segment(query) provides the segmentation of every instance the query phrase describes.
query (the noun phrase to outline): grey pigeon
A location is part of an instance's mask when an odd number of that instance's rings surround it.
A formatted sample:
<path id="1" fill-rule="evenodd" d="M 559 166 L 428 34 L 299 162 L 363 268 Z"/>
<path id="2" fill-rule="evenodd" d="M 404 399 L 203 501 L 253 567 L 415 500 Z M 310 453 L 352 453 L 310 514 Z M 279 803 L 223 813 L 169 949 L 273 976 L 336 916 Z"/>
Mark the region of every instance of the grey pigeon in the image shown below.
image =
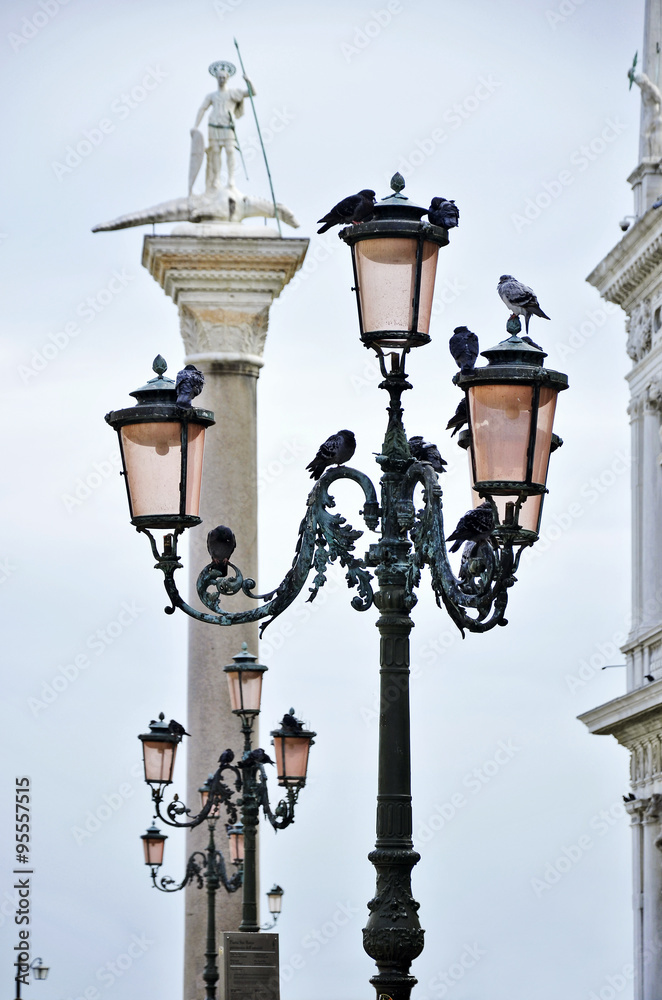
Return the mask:
<path id="1" fill-rule="evenodd" d="M 468 422 L 467 403 L 465 395 L 461 400 L 453 416 L 449 421 L 446 427 L 447 430 L 454 428 L 452 432 L 451 437 L 458 433 L 464 424 Z"/>
<path id="2" fill-rule="evenodd" d="M 257 748 L 250 752 L 252 753 L 249 755 L 257 762 L 261 764 L 274 764 L 274 762 L 266 753 L 262 748 Z"/>
<path id="3" fill-rule="evenodd" d="M 219 761 L 219 765 L 222 767 L 229 765 L 233 761 L 234 757 L 234 753 L 231 748 L 227 748 L 220 756 Z"/>
<path id="4" fill-rule="evenodd" d="M 413 457 L 418 461 L 430 463 L 434 470 L 439 473 L 444 472 L 447 462 L 442 458 L 436 445 L 425 441 L 422 436 L 414 436 L 407 440 Z"/>
<path id="5" fill-rule="evenodd" d="M 494 527 L 494 515 L 489 502 L 485 501 L 474 509 L 467 511 L 460 519 L 453 533 L 446 538 L 448 542 L 455 541 L 454 545 L 450 548 L 450 552 L 456 552 L 464 542 L 478 542 L 485 541 L 490 535 Z"/>
<path id="6" fill-rule="evenodd" d="M 303 728 L 303 723 L 294 716 L 294 710 L 292 707 L 289 712 L 285 713 L 281 721 L 281 727 L 286 730 L 290 730 L 292 732 L 300 732 Z"/>
<path id="7" fill-rule="evenodd" d="M 317 231 L 319 235 L 336 225 L 347 223 L 358 223 L 366 219 L 373 214 L 375 199 L 375 192 L 369 189 L 363 189 L 355 195 L 346 197 L 338 203 L 324 216 L 317 221 L 324 225 Z"/>
<path id="8" fill-rule="evenodd" d="M 180 406 L 185 407 L 190 407 L 192 403 L 192 399 L 201 393 L 204 385 L 205 379 L 204 374 L 197 369 L 194 365 L 188 364 L 182 370 L 177 373 L 175 386 L 177 393 L 176 403 Z"/>
<path id="9" fill-rule="evenodd" d="M 311 472 L 310 478 L 318 480 L 328 466 L 345 464 L 353 455 L 356 448 L 356 442 L 355 435 L 350 430 L 340 430 L 337 434 L 330 436 L 320 447 L 314 459 L 306 466 L 306 470 Z"/>
<path id="10" fill-rule="evenodd" d="M 477 335 L 471 331 L 465 326 L 456 327 L 452 336 L 449 341 L 449 346 L 450 352 L 457 365 L 463 372 L 474 368 L 479 351 L 479 343 Z"/>
<path id="11" fill-rule="evenodd" d="M 428 216 L 429 222 L 433 225 L 440 226 L 448 229 L 457 227 L 459 223 L 459 211 L 454 201 L 441 197 L 434 197 L 431 201 L 430 207 L 428 211 Z"/>
<path id="12" fill-rule="evenodd" d="M 524 315 L 527 336 L 530 318 L 533 315 L 549 320 L 550 319 L 543 311 L 533 290 L 516 279 L 511 275 L 500 275 L 497 291 L 502 300 L 510 310 L 513 315 Z"/>
<path id="13" fill-rule="evenodd" d="M 540 351 L 544 351 L 542 347 L 534 342 L 529 336 L 526 335 L 520 338 L 524 342 L 530 346 Z"/>
<path id="14" fill-rule="evenodd" d="M 231 556 L 236 546 L 236 540 L 232 530 L 228 527 L 220 524 L 209 532 L 207 538 L 207 549 L 212 559 L 212 563 L 215 568 L 219 570 L 222 576 L 227 576 L 228 564 Z"/>
<path id="15" fill-rule="evenodd" d="M 171 718 L 168 728 L 171 735 L 181 738 L 185 735 L 190 736 L 182 725 L 175 720 Z"/>

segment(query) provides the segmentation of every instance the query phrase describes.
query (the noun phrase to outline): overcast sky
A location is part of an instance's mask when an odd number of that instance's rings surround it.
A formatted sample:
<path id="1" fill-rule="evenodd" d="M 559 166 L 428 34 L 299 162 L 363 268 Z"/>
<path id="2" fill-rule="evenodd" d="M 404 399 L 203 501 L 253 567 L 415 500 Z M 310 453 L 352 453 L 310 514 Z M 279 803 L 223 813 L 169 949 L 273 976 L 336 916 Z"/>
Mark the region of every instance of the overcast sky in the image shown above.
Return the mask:
<path id="1" fill-rule="evenodd" d="M 417 1000 L 584 999 L 606 987 L 631 961 L 630 835 L 620 796 L 628 790 L 628 754 L 610 738 L 590 737 L 576 715 L 625 691 L 619 651 L 628 629 L 630 553 L 629 448 L 624 317 L 583 280 L 622 235 L 617 222 L 633 210 L 627 175 L 637 165 L 639 93 L 628 91 L 626 72 L 642 42 L 643 4 L 599 0 L 378 0 L 374 3 L 246 0 L 7 0 L 0 6 L 5 176 L 0 243 L 4 273 L 2 352 L 4 422 L 0 577 L 5 695 L 0 791 L 0 957 L 5 993 L 13 988 L 13 797 L 16 776 L 30 776 L 32 791 L 32 947 L 52 967 L 49 979 L 26 990 L 30 999 L 181 997 L 183 900 L 151 889 L 138 841 L 151 816 L 136 737 L 158 711 L 185 719 L 186 618 L 163 616 L 164 592 L 146 543 L 129 525 L 114 436 L 102 418 L 145 381 L 157 351 L 175 373 L 184 359 L 175 306 L 140 264 L 144 230 L 91 234 L 93 224 L 186 194 L 190 129 L 202 99 L 215 85 L 206 70 L 212 60 L 233 59 L 236 34 L 254 87 L 277 196 L 294 212 L 311 243 L 304 269 L 274 304 L 259 388 L 260 587 L 273 588 L 290 565 L 309 482 L 304 467 L 328 433 L 351 426 L 359 442 L 353 464 L 377 478 L 386 404 L 370 355 L 359 342 L 348 251 L 332 231 L 318 238 L 315 223 L 339 198 L 367 186 L 384 198 L 394 170 L 404 173 L 410 198 L 426 205 L 434 194 L 457 199 L 462 220 L 440 255 L 431 345 L 412 353 L 406 429 L 437 442 L 450 467 L 443 479 L 445 512 L 451 526 L 470 504 L 465 455 L 443 429 L 459 398 L 446 345 L 454 325 L 470 325 L 485 348 L 502 339 L 507 313 L 494 288 L 505 271 L 533 286 L 552 322 L 532 321 L 530 334 L 549 351 L 548 366 L 569 373 L 570 389 L 560 397 L 555 428 L 566 443 L 552 458 L 541 540 L 521 565 L 505 628 L 462 639 L 423 581 L 413 634 L 412 743 L 415 845 L 423 857 L 412 878 L 427 945 L 414 967 Z M 269 728 L 291 703 L 319 734 L 293 828 L 262 837 L 262 881 L 285 887 L 280 942 L 283 1000 L 366 998 L 374 966 L 360 944 L 375 875 L 365 856 L 373 846 L 377 742 L 378 637 L 372 612 L 356 615 L 342 580 L 334 576 L 305 619 L 298 605 L 267 630 L 259 658 L 268 665 L 262 717 Z M 250 181 L 237 180 L 248 193 L 269 194 L 249 112 L 240 122 Z M 167 845 L 167 874 L 183 874 L 184 838 L 173 831 Z M 359 496 L 349 483 L 337 490 L 338 508 L 356 525 Z"/>

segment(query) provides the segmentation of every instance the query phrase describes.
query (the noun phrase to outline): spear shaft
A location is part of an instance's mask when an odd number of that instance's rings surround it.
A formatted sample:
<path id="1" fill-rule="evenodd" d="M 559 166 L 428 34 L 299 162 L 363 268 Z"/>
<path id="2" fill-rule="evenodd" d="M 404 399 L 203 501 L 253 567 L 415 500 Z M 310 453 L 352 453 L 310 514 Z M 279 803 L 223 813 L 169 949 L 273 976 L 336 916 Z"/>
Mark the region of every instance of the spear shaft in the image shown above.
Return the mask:
<path id="1" fill-rule="evenodd" d="M 279 235 L 282 239 L 282 233 L 270 170 L 264 145 L 257 115 L 253 99 L 252 86 L 248 82 L 248 94 L 253 112 L 259 139 L 264 159 L 269 182 L 274 209 Z M 246 77 L 245 69 L 236 37 L 234 42 L 244 78 Z"/>

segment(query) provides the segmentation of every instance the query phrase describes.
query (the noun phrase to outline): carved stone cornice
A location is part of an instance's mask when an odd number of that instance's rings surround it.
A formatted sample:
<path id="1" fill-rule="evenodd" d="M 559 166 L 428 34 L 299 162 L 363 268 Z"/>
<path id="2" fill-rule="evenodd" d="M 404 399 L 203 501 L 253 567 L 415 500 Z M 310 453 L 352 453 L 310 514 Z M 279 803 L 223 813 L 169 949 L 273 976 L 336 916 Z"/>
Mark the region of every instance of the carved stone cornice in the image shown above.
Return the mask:
<path id="1" fill-rule="evenodd" d="M 621 306 L 627 311 L 639 294 L 649 277 L 662 263 L 662 213 L 656 209 L 651 209 L 632 225 L 619 242 L 588 276 L 586 280 L 597 289 L 604 298 Z"/>
<path id="2" fill-rule="evenodd" d="M 591 733 L 602 735 L 612 735 L 631 752 L 630 765 L 630 777 L 633 788 L 650 789 L 651 785 L 662 781 L 662 681 L 656 681 L 579 716 Z"/>
<path id="3" fill-rule="evenodd" d="M 642 360 L 651 349 L 652 341 L 652 318 L 650 300 L 644 299 L 634 305 L 626 320 L 626 329 L 628 336 L 626 347 L 629 357 L 636 363 Z"/>

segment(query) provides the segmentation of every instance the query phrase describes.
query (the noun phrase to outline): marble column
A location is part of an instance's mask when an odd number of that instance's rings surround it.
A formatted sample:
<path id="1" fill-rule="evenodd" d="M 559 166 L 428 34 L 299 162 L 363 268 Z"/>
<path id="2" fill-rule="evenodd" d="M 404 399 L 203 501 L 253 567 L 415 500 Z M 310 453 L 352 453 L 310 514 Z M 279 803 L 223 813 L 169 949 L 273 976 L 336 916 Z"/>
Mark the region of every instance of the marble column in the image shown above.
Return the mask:
<path id="1" fill-rule="evenodd" d="M 186 363 L 194 363 L 205 375 L 205 388 L 196 403 L 215 412 L 216 425 L 207 432 L 200 515 L 204 523 L 189 532 L 190 595 L 195 595 L 195 578 L 209 560 L 206 549 L 206 533 L 219 523 L 230 526 L 238 539 L 234 558 L 244 574 L 257 579 L 256 389 L 267 332 L 270 305 L 301 266 L 308 246 L 308 239 L 280 238 L 272 230 L 243 227 L 189 227 L 170 236 L 146 236 L 142 262 L 178 307 Z M 250 651 L 258 654 L 257 625 L 223 628 L 193 621 L 189 625 L 188 699 L 187 729 L 193 734 L 188 746 L 187 804 L 197 808 L 199 784 L 215 769 L 219 752 L 229 746 L 240 753 L 240 727 L 231 712 L 223 668 L 246 642 Z M 186 900 L 184 1000 L 201 1000 L 204 994 L 203 972 L 206 924 L 206 894 L 188 886 Z M 238 930 L 241 917 L 241 891 L 229 896 L 222 890 L 218 893 L 217 926 L 219 932 Z M 188 834 L 188 852 L 202 848 L 206 833 L 199 829 Z M 232 597 L 232 610 L 250 606 L 248 598 Z M 221 835 L 218 845 L 227 858 L 225 839 Z"/>
<path id="2" fill-rule="evenodd" d="M 641 1000 L 658 1000 L 662 981 L 662 855 L 655 844 L 660 835 L 660 823 L 662 811 L 662 794 L 652 794 L 643 815 L 642 845 L 643 851 L 643 886 L 643 949 L 638 957 L 642 983 Z"/>

